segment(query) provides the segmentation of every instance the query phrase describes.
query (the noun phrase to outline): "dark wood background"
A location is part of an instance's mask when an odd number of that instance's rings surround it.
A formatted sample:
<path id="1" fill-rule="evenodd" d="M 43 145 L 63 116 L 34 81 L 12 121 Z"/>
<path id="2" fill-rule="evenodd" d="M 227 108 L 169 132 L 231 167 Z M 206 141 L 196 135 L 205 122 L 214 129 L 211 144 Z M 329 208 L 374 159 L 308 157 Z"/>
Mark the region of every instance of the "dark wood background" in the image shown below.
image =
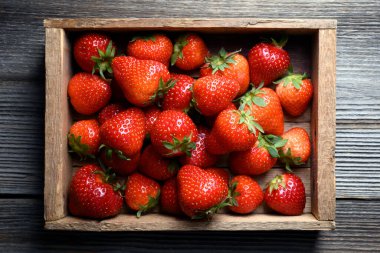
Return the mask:
<path id="1" fill-rule="evenodd" d="M 26 252 L 47 251 L 92 252 L 96 251 L 119 252 L 191 252 L 202 251 L 217 252 L 284 251 L 294 252 L 338 250 L 342 252 L 353 251 L 380 251 L 380 54 L 380 0 L 312 1 L 288 1 L 276 0 L 256 2 L 247 0 L 223 1 L 174 1 L 97 1 L 31 1 L 27 0 L 13 1 L 0 0 L 0 252 Z M 212 232 L 179 232 L 103 233 L 56 232 L 43 230 L 44 91 L 44 36 L 43 19 L 50 17 L 220 17 L 283 18 L 329 18 L 338 20 L 337 45 L 337 141 L 336 145 L 337 229 L 331 232 Z"/>

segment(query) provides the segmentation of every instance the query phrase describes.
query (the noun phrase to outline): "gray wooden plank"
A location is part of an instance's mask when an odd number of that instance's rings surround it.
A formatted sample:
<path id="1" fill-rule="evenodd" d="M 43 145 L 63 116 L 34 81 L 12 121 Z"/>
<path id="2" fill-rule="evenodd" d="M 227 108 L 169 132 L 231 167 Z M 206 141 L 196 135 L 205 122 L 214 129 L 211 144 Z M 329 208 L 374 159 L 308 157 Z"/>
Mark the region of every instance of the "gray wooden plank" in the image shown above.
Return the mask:
<path id="1" fill-rule="evenodd" d="M 123 251 L 142 252 L 193 252 L 209 250 L 211 245 L 214 252 L 229 252 L 233 250 L 237 252 L 267 251 L 294 252 L 339 250 L 343 252 L 374 251 L 378 250 L 380 246 L 380 230 L 377 225 L 380 221 L 380 201 L 344 200 L 337 200 L 337 227 L 335 231 L 312 232 L 308 231 L 266 232 L 232 232 L 228 233 L 218 232 L 145 232 L 111 233 L 84 233 L 74 232 L 44 231 L 42 217 L 43 204 L 41 200 L 35 199 L 0 199 L 0 248 L 5 252 L 30 252 L 34 251 L 43 252 L 65 252 L 69 251 L 80 252 L 119 252 Z"/>

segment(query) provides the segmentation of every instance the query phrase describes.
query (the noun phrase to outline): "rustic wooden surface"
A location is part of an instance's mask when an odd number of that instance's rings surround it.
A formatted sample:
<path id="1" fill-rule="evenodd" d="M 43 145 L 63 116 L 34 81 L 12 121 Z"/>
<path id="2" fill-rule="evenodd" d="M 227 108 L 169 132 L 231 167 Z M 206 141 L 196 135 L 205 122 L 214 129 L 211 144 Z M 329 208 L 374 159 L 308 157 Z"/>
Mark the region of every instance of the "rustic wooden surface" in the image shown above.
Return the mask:
<path id="1" fill-rule="evenodd" d="M 111 2 L 97 1 L 12 1 L 0 0 L 0 192 L 0 252 L 70 251 L 81 252 L 105 251 L 110 252 L 154 252 L 239 251 L 243 252 L 262 251 L 325 251 L 336 250 L 342 252 L 379 251 L 380 195 L 380 90 L 378 86 L 380 75 L 380 44 L 380 1 L 375 0 L 313 1 L 282 1 L 278 0 L 257 2 L 247 0 L 227 1 L 115 1 Z M 43 231 L 43 197 L 44 117 L 44 38 L 43 19 L 51 17 L 59 18 L 70 17 L 206 17 L 221 18 L 225 17 L 268 18 L 325 18 L 338 20 L 337 41 L 337 124 L 336 167 L 337 199 L 336 230 L 332 232 L 259 232 L 207 233 L 197 232 L 175 233 L 138 233 L 134 232 L 110 234 L 98 233 L 71 233 Z"/>

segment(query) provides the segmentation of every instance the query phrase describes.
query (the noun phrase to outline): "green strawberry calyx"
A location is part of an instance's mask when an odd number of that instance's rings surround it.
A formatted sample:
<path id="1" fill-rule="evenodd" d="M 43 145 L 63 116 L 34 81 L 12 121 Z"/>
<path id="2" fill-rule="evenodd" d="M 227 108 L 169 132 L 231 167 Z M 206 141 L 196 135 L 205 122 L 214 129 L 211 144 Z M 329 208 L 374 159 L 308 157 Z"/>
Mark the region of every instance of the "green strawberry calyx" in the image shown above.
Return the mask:
<path id="1" fill-rule="evenodd" d="M 179 37 L 177 41 L 174 46 L 173 51 L 173 53 L 171 57 L 171 64 L 172 66 L 175 65 L 175 64 L 179 57 L 179 59 L 183 59 L 183 49 L 189 42 L 187 39 L 188 35 L 184 35 L 184 36 Z"/>
<path id="2" fill-rule="evenodd" d="M 265 94 L 265 91 L 262 90 L 264 84 L 263 82 L 257 87 L 255 87 L 252 83 L 252 89 L 240 98 L 240 103 L 239 110 L 243 111 L 246 106 L 250 107 L 254 104 L 260 107 L 266 107 L 267 105 L 266 101 L 260 96 L 257 95 L 261 94 Z"/>
<path id="3" fill-rule="evenodd" d="M 286 144 L 288 140 L 287 139 L 283 139 L 282 137 L 270 134 L 268 135 L 259 134 L 258 140 L 259 140 L 258 148 L 263 147 L 269 152 L 269 154 L 274 158 L 280 158 L 280 156 L 278 150 L 278 149 L 282 147 Z"/>
<path id="4" fill-rule="evenodd" d="M 220 70 L 222 72 L 232 64 L 236 65 L 238 63 L 234 60 L 234 56 L 239 53 L 242 49 L 229 53 L 222 47 L 218 53 L 217 55 L 214 55 L 210 57 L 206 57 L 205 61 L 206 63 L 206 67 L 210 67 L 212 70 L 212 74 L 214 74 L 218 71 Z"/>
<path id="5" fill-rule="evenodd" d="M 301 165 L 305 163 L 301 162 L 301 158 L 299 157 L 294 157 L 291 153 L 291 148 L 288 148 L 286 152 L 284 153 L 282 149 L 280 150 L 279 151 L 280 160 L 284 165 L 285 163 L 285 169 L 290 172 L 292 172 L 291 165 Z"/>
<path id="6" fill-rule="evenodd" d="M 238 183 L 237 181 L 233 181 L 229 189 L 228 196 L 230 206 L 238 206 L 238 203 L 236 199 L 237 196 L 240 196 L 240 193 L 236 191 L 236 190 Z"/>
<path id="7" fill-rule="evenodd" d="M 104 145 L 106 144 L 101 144 L 99 148 L 99 151 L 103 149 L 105 150 L 106 158 L 109 161 L 113 160 L 112 159 L 112 155 L 115 154 L 116 154 L 117 157 L 122 160 L 132 160 L 126 156 L 125 156 L 123 152 L 119 150 L 111 148 L 111 147 Z"/>
<path id="8" fill-rule="evenodd" d="M 129 41 L 132 42 L 139 40 L 143 40 L 147 42 L 147 41 L 151 41 L 155 42 L 156 40 L 156 39 L 155 35 L 152 34 L 148 35 L 141 35 L 135 36 Z"/>
<path id="9" fill-rule="evenodd" d="M 171 160 L 169 163 L 167 168 L 170 173 L 174 173 L 179 170 L 180 166 L 179 162 L 176 160 Z"/>
<path id="10" fill-rule="evenodd" d="M 272 83 L 277 84 L 282 84 L 284 88 L 285 87 L 290 84 L 292 85 L 298 90 L 301 88 L 302 84 L 302 80 L 306 79 L 307 78 L 307 74 L 305 73 L 301 74 L 297 74 L 289 72 L 288 72 L 287 76 L 284 77 Z"/>
<path id="11" fill-rule="evenodd" d="M 93 74 L 97 71 L 99 71 L 100 76 L 104 79 L 106 80 L 104 73 L 109 72 L 107 73 L 112 74 L 113 72 L 111 65 L 112 61 L 115 56 L 116 51 L 115 47 L 112 46 L 112 42 L 111 40 L 107 46 L 107 47 L 105 52 L 101 50 L 98 47 L 98 51 L 99 57 L 93 56 L 91 58 L 95 63 L 95 64 L 92 70 L 92 74 Z"/>
<path id="12" fill-rule="evenodd" d="M 256 135 L 257 135 L 257 130 L 262 133 L 264 133 L 264 131 L 262 127 L 259 123 L 257 123 L 255 119 L 252 115 L 250 110 L 246 110 L 244 111 L 237 111 L 239 114 L 240 115 L 239 124 L 245 124 L 250 132 Z"/>
<path id="13" fill-rule="evenodd" d="M 136 213 L 136 217 L 139 218 L 140 218 L 143 213 L 147 213 L 148 212 L 158 205 L 160 195 L 160 191 L 159 189 L 155 197 L 149 196 L 148 197 L 148 203 L 145 205 L 140 205 L 139 208 L 138 212 Z"/>
<path id="14" fill-rule="evenodd" d="M 116 175 L 116 173 L 111 169 L 113 168 L 108 168 L 101 162 L 99 158 L 97 159 L 98 163 L 102 169 L 103 170 L 97 170 L 92 173 L 99 175 L 103 183 L 106 183 L 112 186 L 114 191 L 119 193 L 122 197 L 126 186 L 124 181 L 119 179 Z"/>
<path id="15" fill-rule="evenodd" d="M 204 219 L 211 220 L 214 214 L 218 213 L 218 211 L 227 206 L 231 206 L 229 197 L 227 197 L 227 198 L 218 204 L 206 210 L 202 211 L 196 211 L 196 213 L 195 215 L 191 217 L 191 219 L 196 220 L 202 220 Z"/>
<path id="16" fill-rule="evenodd" d="M 156 102 L 157 106 L 159 107 L 163 106 L 161 104 L 164 97 L 168 91 L 172 88 L 173 88 L 176 83 L 176 80 L 174 79 L 169 79 L 166 83 L 162 78 L 162 76 L 159 80 L 159 87 L 155 94 L 152 97 L 151 95 L 150 101 Z"/>
<path id="17" fill-rule="evenodd" d="M 283 48 L 286 44 L 288 40 L 288 37 L 287 36 L 283 36 L 279 41 L 277 41 L 273 38 L 271 38 L 271 41 L 273 45 L 279 48 Z"/>
<path id="18" fill-rule="evenodd" d="M 276 175 L 267 185 L 267 189 L 269 189 L 269 194 L 272 194 L 273 189 L 274 190 L 278 190 L 280 186 L 285 189 L 286 187 L 286 183 L 282 175 Z"/>
<path id="19" fill-rule="evenodd" d="M 69 152 L 73 152 L 80 156 L 80 160 L 84 160 L 87 158 L 95 159 L 94 158 L 96 157 L 92 154 L 89 154 L 88 151 L 89 151 L 89 147 L 88 145 L 81 142 L 81 136 L 77 136 L 77 137 L 73 134 L 68 134 L 68 141 L 70 148 Z"/>
<path id="20" fill-rule="evenodd" d="M 162 143 L 165 148 L 171 151 L 171 152 L 167 153 L 168 156 L 175 154 L 184 152 L 188 157 L 191 157 L 191 153 L 196 147 L 196 143 L 191 141 L 192 137 L 192 133 L 188 136 L 186 136 L 181 140 L 173 136 L 172 138 L 172 142 L 163 141 Z"/>

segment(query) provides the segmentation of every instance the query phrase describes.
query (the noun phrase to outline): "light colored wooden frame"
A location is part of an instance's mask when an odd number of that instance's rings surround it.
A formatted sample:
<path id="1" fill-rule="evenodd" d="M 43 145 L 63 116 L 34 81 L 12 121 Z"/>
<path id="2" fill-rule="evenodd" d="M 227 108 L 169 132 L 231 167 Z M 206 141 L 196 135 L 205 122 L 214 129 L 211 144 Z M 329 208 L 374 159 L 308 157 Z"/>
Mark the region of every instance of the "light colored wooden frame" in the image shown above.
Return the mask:
<path id="1" fill-rule="evenodd" d="M 335 228 L 335 160 L 334 156 L 335 144 L 335 68 L 336 46 L 336 20 L 329 20 L 239 19 L 133 19 L 53 19 L 45 20 L 46 34 L 46 101 L 45 124 L 45 188 L 44 192 L 45 202 L 45 228 L 63 230 L 106 231 L 175 230 L 327 230 Z M 168 31 L 191 30 L 211 33 L 216 32 L 259 32 L 284 30 L 289 33 L 308 33 L 314 36 L 312 79 L 314 86 L 314 95 L 310 131 L 312 140 L 313 154 L 311 165 L 311 200 L 310 213 L 306 213 L 300 216 L 290 217 L 271 214 L 257 214 L 246 216 L 233 216 L 226 214 L 217 215 L 211 222 L 193 222 L 158 214 L 150 214 L 138 219 L 131 215 L 120 215 L 114 218 L 101 221 L 92 221 L 68 216 L 66 203 L 69 183 L 72 169 L 71 160 L 67 151 L 67 134 L 71 121 L 67 96 L 67 84 L 71 75 L 70 45 L 65 30 L 106 30 L 111 31 L 164 30 Z"/>

